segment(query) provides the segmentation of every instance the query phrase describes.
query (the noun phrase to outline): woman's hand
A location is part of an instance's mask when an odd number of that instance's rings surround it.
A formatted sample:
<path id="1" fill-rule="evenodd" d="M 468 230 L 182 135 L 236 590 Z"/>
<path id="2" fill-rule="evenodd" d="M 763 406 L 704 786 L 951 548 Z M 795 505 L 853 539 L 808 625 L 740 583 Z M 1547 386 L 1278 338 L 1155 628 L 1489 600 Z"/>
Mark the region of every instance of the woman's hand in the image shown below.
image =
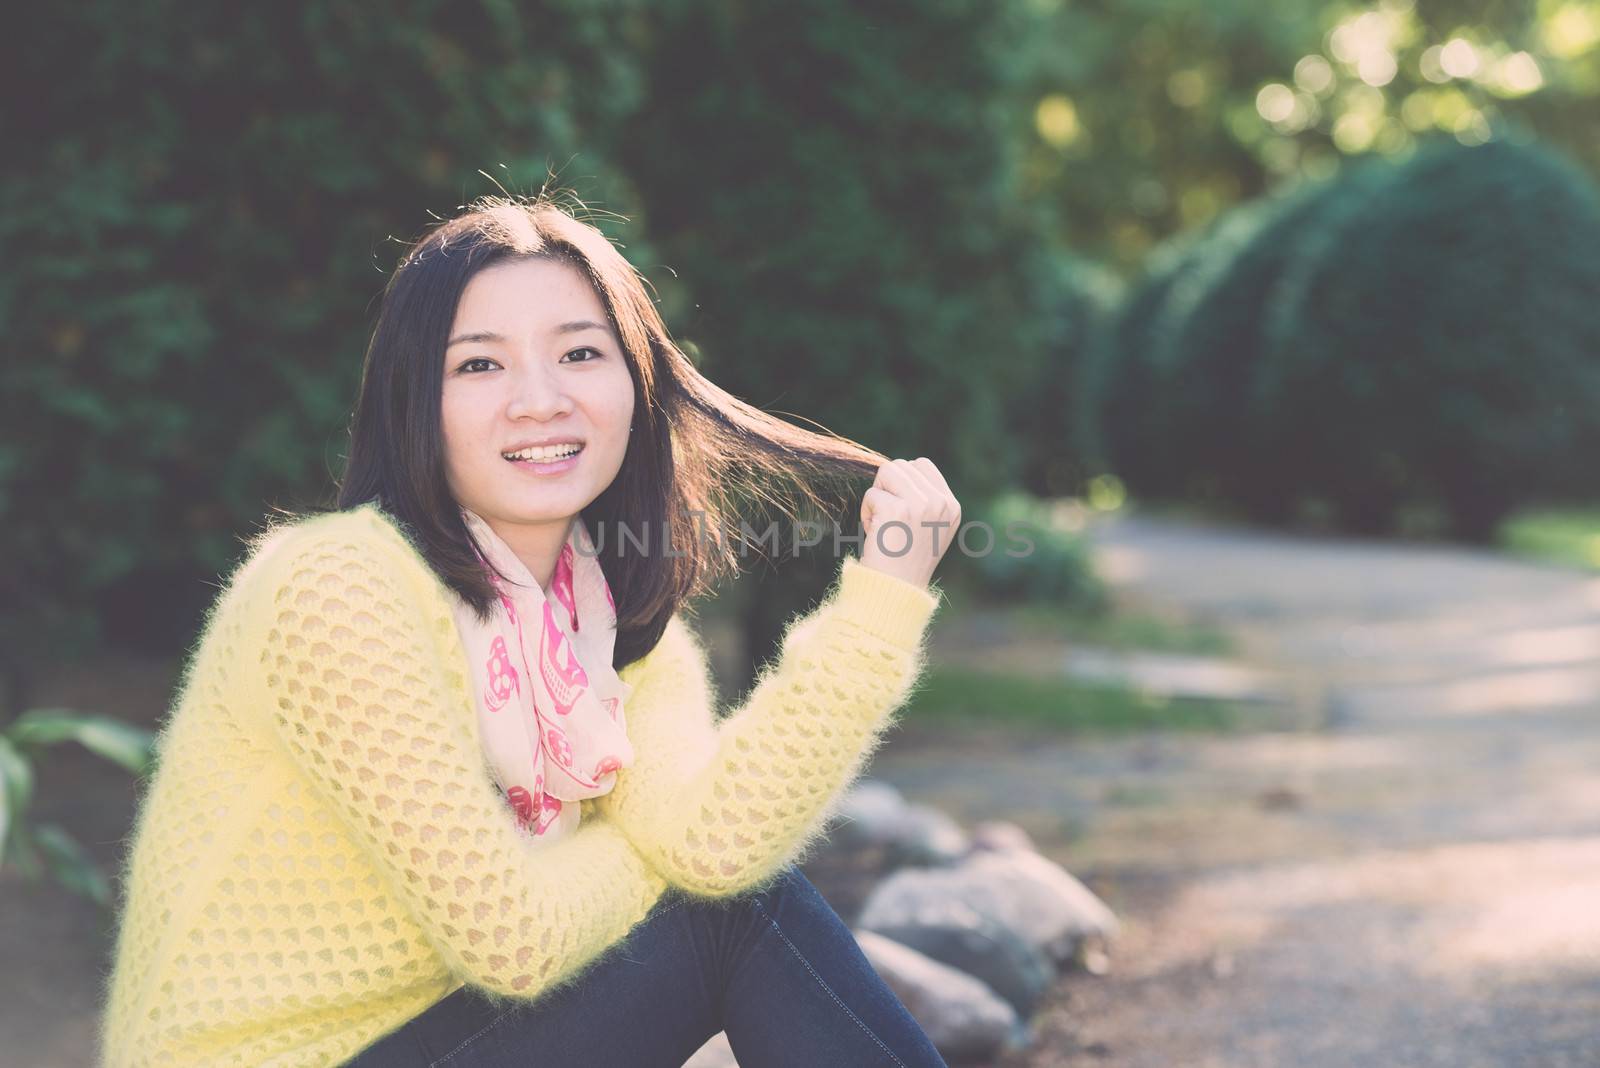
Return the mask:
<path id="1" fill-rule="evenodd" d="M 914 460 L 895 459 L 879 467 L 874 485 L 864 495 L 861 513 L 865 539 L 861 563 L 919 586 L 925 586 L 956 535 L 961 519 L 960 507 L 939 470 L 927 457 Z"/>

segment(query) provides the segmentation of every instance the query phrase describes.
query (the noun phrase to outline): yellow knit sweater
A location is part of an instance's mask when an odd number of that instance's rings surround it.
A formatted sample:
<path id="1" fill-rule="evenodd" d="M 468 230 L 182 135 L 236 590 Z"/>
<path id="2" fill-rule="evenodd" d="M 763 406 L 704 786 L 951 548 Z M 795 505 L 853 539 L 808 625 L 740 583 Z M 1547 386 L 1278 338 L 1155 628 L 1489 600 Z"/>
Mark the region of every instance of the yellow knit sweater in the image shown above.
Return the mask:
<path id="1" fill-rule="evenodd" d="M 100 1054 L 105 1068 L 153 1065 L 336 1066 L 467 983 L 495 999 L 530 999 L 573 980 L 640 922 L 670 883 L 696 896 L 718 897 L 756 890 L 816 845 L 835 806 L 920 678 L 925 631 L 941 596 L 847 559 L 822 606 L 787 629 L 781 653 L 739 708 L 720 718 L 702 645 L 680 614 L 652 652 L 621 673 L 634 688 L 625 715 L 636 758 L 608 795 L 583 802 L 575 833 L 542 845 L 522 837 L 485 764 L 449 592 L 398 526 L 372 504 L 288 523 L 260 538 L 212 607 L 159 738 L 159 767 L 143 791 L 127 857 L 113 967 L 104 980 Z"/>

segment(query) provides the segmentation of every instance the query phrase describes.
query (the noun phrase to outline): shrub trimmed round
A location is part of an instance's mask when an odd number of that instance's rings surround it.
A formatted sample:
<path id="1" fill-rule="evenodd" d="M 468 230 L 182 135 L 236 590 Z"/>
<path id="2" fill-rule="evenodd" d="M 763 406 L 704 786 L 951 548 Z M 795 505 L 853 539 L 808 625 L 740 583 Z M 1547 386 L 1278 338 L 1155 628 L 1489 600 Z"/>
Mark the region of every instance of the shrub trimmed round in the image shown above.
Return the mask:
<path id="1" fill-rule="evenodd" d="M 1600 192 L 1585 171 L 1548 148 L 1504 140 L 1468 148 L 1451 140 L 1425 144 L 1400 163 L 1360 170 L 1326 199 L 1288 257 L 1287 268 L 1262 305 L 1262 343 L 1251 403 L 1273 462 L 1291 465 L 1333 501 L 1346 527 L 1384 530 L 1395 505 L 1408 500 L 1441 504 L 1458 535 L 1480 541 L 1518 503 L 1549 496 L 1589 494 L 1587 463 L 1600 436 Z"/>

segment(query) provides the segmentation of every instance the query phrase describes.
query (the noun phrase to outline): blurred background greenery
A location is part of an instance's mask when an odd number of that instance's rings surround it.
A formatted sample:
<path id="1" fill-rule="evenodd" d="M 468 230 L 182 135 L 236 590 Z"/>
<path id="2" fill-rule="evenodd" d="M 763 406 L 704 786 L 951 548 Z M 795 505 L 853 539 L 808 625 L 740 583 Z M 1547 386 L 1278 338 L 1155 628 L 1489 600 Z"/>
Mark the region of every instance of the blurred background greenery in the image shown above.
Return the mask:
<path id="1" fill-rule="evenodd" d="M 1567 561 L 1600 560 L 1587 458 L 1600 443 L 1600 130 L 1600 2 L 1212 0 L 783 2 L 301 2 L 246 6 L 91 0 L 36 10 L 8 66 L 21 102 L 0 116 L 13 159 L 0 181 L 3 430 L 0 437 L 2 723 L 29 707 L 39 675 L 117 649 L 172 658 L 192 644 L 218 583 L 268 509 L 329 502 L 378 292 L 406 242 L 478 194 L 566 186 L 654 284 L 665 320 L 709 376 L 753 403 L 820 423 L 892 455 L 936 457 L 971 520 L 1035 516 L 1046 536 L 1029 559 L 951 555 L 946 581 L 968 597 L 1044 601 L 1115 629 L 1061 501 L 1196 509 L 1265 524 L 1506 544 Z M 823 574 L 797 565 L 739 606 L 753 659 Z"/>

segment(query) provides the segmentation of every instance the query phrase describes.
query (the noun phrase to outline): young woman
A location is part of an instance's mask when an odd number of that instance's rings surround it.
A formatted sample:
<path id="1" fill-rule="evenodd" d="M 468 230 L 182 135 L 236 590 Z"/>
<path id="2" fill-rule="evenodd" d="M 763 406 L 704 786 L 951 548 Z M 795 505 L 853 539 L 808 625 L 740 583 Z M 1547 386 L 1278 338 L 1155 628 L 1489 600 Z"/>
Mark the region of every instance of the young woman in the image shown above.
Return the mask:
<path id="1" fill-rule="evenodd" d="M 161 760 L 136 819 L 102 1031 L 103 1064 L 498 1068 L 525 1064 L 676 1065 L 721 1030 L 744 1065 L 943 1065 L 928 1038 L 871 967 L 846 926 L 797 869 L 920 675 L 925 632 L 940 599 L 930 580 L 961 516 L 944 478 L 927 458 L 891 461 L 849 440 L 802 430 L 738 401 L 703 378 L 670 340 L 638 275 L 600 232 L 543 198 L 484 200 L 419 241 L 391 278 L 365 365 L 338 511 L 278 522 L 258 537 L 211 612 L 160 743 Z M 875 479 L 860 501 L 864 540 L 819 608 L 787 629 L 780 655 L 740 708 L 719 720 L 702 643 L 678 610 L 736 564 L 743 510 L 762 504 L 794 517 L 858 475 Z"/>

